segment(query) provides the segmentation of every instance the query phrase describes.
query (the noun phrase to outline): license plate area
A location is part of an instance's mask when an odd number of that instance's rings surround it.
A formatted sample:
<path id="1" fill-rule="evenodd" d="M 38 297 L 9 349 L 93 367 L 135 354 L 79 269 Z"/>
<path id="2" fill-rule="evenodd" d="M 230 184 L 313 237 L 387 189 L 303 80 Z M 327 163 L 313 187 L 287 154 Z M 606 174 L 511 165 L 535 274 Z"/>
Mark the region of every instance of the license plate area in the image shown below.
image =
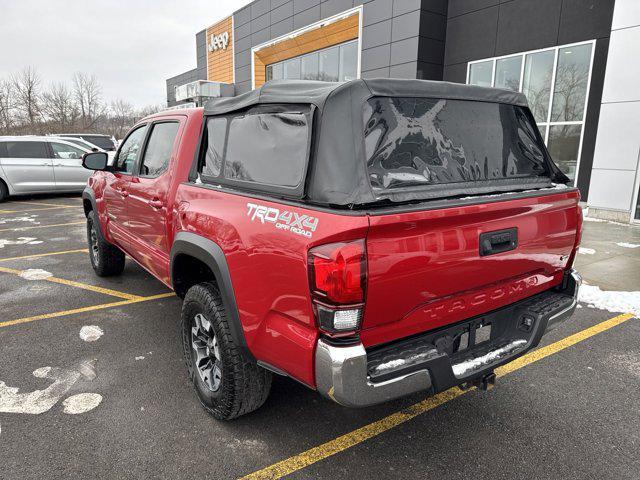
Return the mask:
<path id="1" fill-rule="evenodd" d="M 482 321 L 478 322 L 474 322 L 466 326 L 465 330 L 457 335 L 453 342 L 451 354 L 455 354 L 481 345 L 491 340 L 491 335 L 492 327 L 491 323 L 486 323 Z"/>

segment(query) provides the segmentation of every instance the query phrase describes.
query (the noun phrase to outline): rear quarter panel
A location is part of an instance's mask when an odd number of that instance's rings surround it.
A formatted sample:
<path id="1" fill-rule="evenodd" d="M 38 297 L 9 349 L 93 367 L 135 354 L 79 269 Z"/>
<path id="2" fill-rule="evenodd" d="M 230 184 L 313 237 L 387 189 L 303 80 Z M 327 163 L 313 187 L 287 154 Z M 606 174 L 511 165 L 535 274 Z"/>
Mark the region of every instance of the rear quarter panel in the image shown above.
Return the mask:
<path id="1" fill-rule="evenodd" d="M 178 230 L 192 232 L 210 239 L 219 245 L 226 256 L 244 334 L 249 348 L 256 358 L 278 368 L 307 385 L 315 386 L 313 362 L 317 333 L 310 297 L 307 270 L 307 252 L 312 246 L 337 241 L 364 238 L 368 224 L 367 216 L 344 216 L 263 200 L 193 184 L 182 184 L 177 192 L 176 203 L 189 206 L 178 213 L 176 224 Z M 269 218 L 285 212 L 318 218 L 317 226 L 309 238 L 278 227 L 278 222 L 262 221 L 250 204 L 272 209 Z"/>

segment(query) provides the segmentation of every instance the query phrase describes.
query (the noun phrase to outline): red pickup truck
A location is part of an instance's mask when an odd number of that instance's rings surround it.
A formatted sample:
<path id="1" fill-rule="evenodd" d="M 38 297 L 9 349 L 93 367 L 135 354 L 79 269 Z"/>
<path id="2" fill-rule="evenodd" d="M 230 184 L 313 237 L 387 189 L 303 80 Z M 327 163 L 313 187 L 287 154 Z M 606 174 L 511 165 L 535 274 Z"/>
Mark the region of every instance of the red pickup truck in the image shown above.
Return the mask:
<path id="1" fill-rule="evenodd" d="M 579 193 L 551 160 L 523 94 L 458 84 L 412 80 L 376 79 L 341 83 L 276 81 L 237 97 L 212 100 L 205 108 L 162 112 L 139 121 L 124 139 L 111 166 L 105 153 L 88 153 L 83 160 L 85 167 L 96 170 L 83 194 L 92 267 L 101 276 L 121 274 L 127 254 L 184 299 L 181 331 L 187 370 L 203 406 L 218 419 L 230 419 L 257 409 L 267 398 L 273 373 L 291 377 L 344 406 L 366 406 L 420 391 L 435 393 L 454 386 L 487 388 L 495 381 L 494 369 L 536 347 L 544 333 L 574 313 L 580 278 L 572 267 L 580 239 L 582 222 Z"/>

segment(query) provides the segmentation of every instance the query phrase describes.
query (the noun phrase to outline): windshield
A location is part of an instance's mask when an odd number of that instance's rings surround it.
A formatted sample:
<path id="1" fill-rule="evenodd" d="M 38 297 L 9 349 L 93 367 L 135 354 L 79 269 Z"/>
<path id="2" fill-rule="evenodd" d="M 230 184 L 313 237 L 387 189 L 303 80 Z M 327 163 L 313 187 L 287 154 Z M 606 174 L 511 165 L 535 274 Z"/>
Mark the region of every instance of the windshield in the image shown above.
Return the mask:
<path id="1" fill-rule="evenodd" d="M 368 173 L 373 189 L 389 190 L 407 187 L 502 180 L 512 178 L 527 178 L 548 176 L 547 159 L 537 130 L 526 109 L 518 106 L 480 101 L 421 98 L 403 98 L 373 97 L 365 105 L 364 117 L 365 131 L 365 145 Z"/>

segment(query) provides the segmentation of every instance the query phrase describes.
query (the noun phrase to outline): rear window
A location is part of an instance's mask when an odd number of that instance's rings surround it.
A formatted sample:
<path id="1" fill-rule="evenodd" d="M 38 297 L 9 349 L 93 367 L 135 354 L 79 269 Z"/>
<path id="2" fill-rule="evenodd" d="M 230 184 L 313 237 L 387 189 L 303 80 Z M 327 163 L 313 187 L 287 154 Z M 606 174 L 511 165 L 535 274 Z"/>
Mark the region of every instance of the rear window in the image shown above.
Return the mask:
<path id="1" fill-rule="evenodd" d="M 374 189 L 391 190 L 400 188 L 473 182 L 487 182 L 512 178 L 528 178 L 549 175 L 543 146 L 530 116 L 524 108 L 518 106 L 478 101 L 433 99 L 429 98 L 400 98 L 374 97 L 365 104 L 364 121 L 365 152 L 370 183 Z"/>
<path id="2" fill-rule="evenodd" d="M 279 111 L 267 112 L 261 111 L 213 117 L 208 119 L 205 137 L 206 145 L 199 169 L 203 181 L 213 183 L 228 184 L 237 187 L 277 193 L 298 194 L 302 188 L 307 165 L 310 136 L 310 111 Z"/>
<path id="3" fill-rule="evenodd" d="M 105 150 L 116 150 L 113 141 L 108 137 L 101 136 L 83 135 L 82 138 L 83 139 Z"/>

